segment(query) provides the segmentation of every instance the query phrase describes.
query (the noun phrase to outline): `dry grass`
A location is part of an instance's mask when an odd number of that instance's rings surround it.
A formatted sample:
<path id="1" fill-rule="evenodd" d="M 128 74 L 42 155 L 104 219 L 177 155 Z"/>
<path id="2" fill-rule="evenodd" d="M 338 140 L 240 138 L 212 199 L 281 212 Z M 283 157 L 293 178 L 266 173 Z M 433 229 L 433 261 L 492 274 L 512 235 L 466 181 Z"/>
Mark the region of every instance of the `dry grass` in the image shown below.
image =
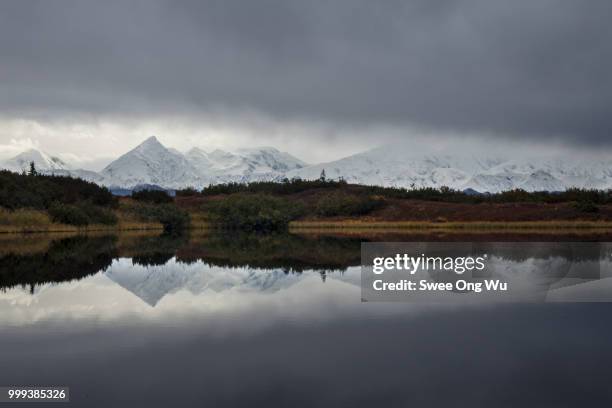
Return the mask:
<path id="1" fill-rule="evenodd" d="M 540 231 L 545 230 L 578 230 L 582 229 L 599 230 L 608 230 L 612 231 L 612 222 L 608 221 L 581 221 L 577 220 L 559 221 L 523 221 L 509 222 L 499 221 L 450 222 L 408 221 L 375 221 L 344 220 L 340 221 L 294 221 L 290 223 L 290 230 L 303 230 L 316 229 L 320 230 L 347 229 L 365 229 L 406 230 L 484 230 L 488 231 L 497 230 L 536 230 Z"/>
<path id="2" fill-rule="evenodd" d="M 86 232 L 105 231 L 109 232 L 121 230 L 129 231 L 134 230 L 162 230 L 163 228 L 161 224 L 157 222 L 143 222 L 126 217 L 123 213 L 118 213 L 119 223 L 116 225 L 111 225 L 93 224 L 86 226 L 79 227 L 52 222 L 49 216 L 45 211 L 26 209 L 20 209 L 12 211 L 6 209 L 0 208 L 0 233 L 13 233 L 54 232 L 77 233 Z"/>
<path id="3" fill-rule="evenodd" d="M 47 213 L 42 211 L 26 209 L 20 209 L 13 211 L 0 208 L 0 232 L 23 232 L 48 231 L 52 223 Z"/>
<path id="4" fill-rule="evenodd" d="M 52 222 L 47 212 L 38 210 L 22 209 L 11 211 L 0 207 L 0 233 L 40 233 L 44 232 L 71 233 L 107 232 L 120 231 L 158 231 L 163 230 L 162 224 L 158 222 L 150 222 L 140 220 L 131 213 L 122 209 L 116 212 L 118 219 L 117 225 L 111 225 L 93 224 L 86 226 L 79 227 Z M 206 229 L 210 228 L 210 224 L 206 219 L 206 214 L 199 212 L 191 212 L 191 229 Z"/>

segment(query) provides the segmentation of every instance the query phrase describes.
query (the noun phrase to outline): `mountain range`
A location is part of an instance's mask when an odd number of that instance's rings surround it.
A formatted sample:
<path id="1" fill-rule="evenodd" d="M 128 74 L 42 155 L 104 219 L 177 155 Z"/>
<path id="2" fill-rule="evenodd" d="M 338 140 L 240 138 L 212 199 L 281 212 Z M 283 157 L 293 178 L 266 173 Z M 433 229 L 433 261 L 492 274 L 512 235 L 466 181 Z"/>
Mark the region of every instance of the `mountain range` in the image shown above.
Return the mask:
<path id="1" fill-rule="evenodd" d="M 208 291 L 219 293 L 232 291 L 270 293 L 289 287 L 307 277 L 306 274 L 288 274 L 280 269 L 255 269 L 243 267 L 235 268 L 227 268 L 212 266 L 199 262 L 191 264 L 179 262 L 174 257 L 163 265 L 157 265 L 143 266 L 135 264 L 128 258 L 121 258 L 113 261 L 112 265 L 103 274 L 112 281 L 131 292 L 151 306 L 156 306 L 160 300 L 169 294 L 175 293 L 181 290 L 186 290 L 195 295 L 204 293 Z"/>
<path id="2" fill-rule="evenodd" d="M 421 154 L 406 145 L 386 145 L 331 162 L 309 165 L 289 154 L 270 147 L 242 149 L 232 152 L 220 150 L 205 151 L 199 148 L 193 148 L 185 153 L 162 145 L 156 137 L 150 137 L 135 148 L 122 155 L 99 172 L 72 168 L 59 158 L 31 149 L 1 163 L 0 167 L 19 172 L 29 170 L 29 162 L 34 162 L 37 170 L 42 173 L 79 177 L 108 187 L 129 189 L 142 185 L 154 185 L 170 189 L 189 187 L 201 188 L 211 184 L 227 182 L 278 181 L 287 178 L 318 179 L 323 171 L 328 179 L 343 179 L 351 183 L 403 187 L 437 187 L 446 186 L 457 189 L 493 193 L 518 188 L 530 191 L 561 191 L 571 187 L 612 189 L 612 159 L 579 159 L 561 156 L 508 158 L 453 154 Z"/>

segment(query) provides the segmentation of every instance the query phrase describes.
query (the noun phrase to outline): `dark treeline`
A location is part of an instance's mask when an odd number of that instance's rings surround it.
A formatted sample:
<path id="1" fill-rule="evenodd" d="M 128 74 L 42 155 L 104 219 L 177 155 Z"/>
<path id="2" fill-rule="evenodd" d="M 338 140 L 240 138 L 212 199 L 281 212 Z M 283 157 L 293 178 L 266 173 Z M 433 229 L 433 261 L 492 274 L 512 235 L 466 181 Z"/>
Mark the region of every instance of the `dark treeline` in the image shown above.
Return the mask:
<path id="1" fill-rule="evenodd" d="M 79 179 L 65 176 L 30 174 L 20 174 L 7 171 L 0 171 L 0 206 L 13 210 L 21 208 L 47 209 L 54 203 L 69 205 L 85 202 L 102 207 L 116 207 L 117 201 L 109 190 L 96 184 Z"/>
<path id="2" fill-rule="evenodd" d="M 172 203 L 173 199 L 166 191 L 160 190 L 140 190 L 132 193 L 132 198 L 136 200 L 141 202 L 145 202 L 155 204 L 163 204 Z"/>
<path id="3" fill-rule="evenodd" d="M 457 190 L 446 187 L 435 188 L 431 187 L 411 188 L 372 186 L 349 184 L 344 180 L 337 181 L 320 179 L 316 180 L 286 179 L 279 182 L 226 183 L 208 186 L 200 192 L 192 188 L 177 191 L 177 195 L 182 196 L 195 195 L 210 196 L 223 194 L 252 193 L 287 195 L 318 189 L 348 189 L 355 194 L 375 195 L 386 198 L 409 199 L 463 203 L 479 203 L 488 202 L 499 203 L 522 202 L 559 203 L 566 202 L 591 202 L 595 204 L 607 204 L 612 203 L 612 190 L 585 189 L 573 188 L 560 192 L 529 192 L 519 189 L 492 194 L 482 194 L 474 192 Z"/>
<path id="4" fill-rule="evenodd" d="M 0 171 L 0 206 L 10 210 L 25 209 L 46 210 L 53 221 L 65 224 L 81 226 L 95 223 L 100 224 L 113 225 L 117 223 L 117 219 L 112 210 L 117 207 L 117 200 L 109 190 L 96 184 L 79 179 L 65 176 L 47 175 L 38 174 L 33 166 L 29 174 L 20 174 L 7 171 Z"/>
<path id="5" fill-rule="evenodd" d="M 199 193 L 192 188 L 177 191 L 177 195 L 184 195 L 196 193 L 206 196 L 221 194 L 246 193 L 259 193 L 285 195 L 298 193 L 309 190 L 316 189 L 331 189 L 349 185 L 344 181 L 337 181 L 318 179 L 319 180 L 285 179 L 279 182 L 267 181 L 262 181 L 247 183 L 236 183 L 236 182 L 211 185 L 205 188 Z"/>
<path id="6" fill-rule="evenodd" d="M 33 166 L 28 174 L 20 174 L 7 171 L 0 171 L 0 208 L 4 208 L 12 211 L 22 209 L 30 209 L 46 211 L 53 222 L 78 226 L 86 226 L 90 224 L 114 225 L 118 223 L 118 218 L 115 211 L 119 209 L 119 200 L 106 188 L 84 180 L 65 176 L 46 175 L 38 174 Z M 121 210 L 129 213 L 139 220 L 146 222 L 160 222 L 167 231 L 180 229 L 189 225 L 189 214 L 175 206 L 173 198 L 163 191 L 153 191 L 144 190 L 133 193 L 134 204 L 123 206 Z"/>

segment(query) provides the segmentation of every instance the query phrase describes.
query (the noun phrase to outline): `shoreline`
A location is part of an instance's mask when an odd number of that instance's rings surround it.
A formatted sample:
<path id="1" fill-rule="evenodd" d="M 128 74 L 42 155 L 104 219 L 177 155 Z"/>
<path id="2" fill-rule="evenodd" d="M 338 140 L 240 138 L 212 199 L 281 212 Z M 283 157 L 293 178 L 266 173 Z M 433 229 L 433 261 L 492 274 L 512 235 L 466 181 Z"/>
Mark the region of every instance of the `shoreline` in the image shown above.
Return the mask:
<path id="1" fill-rule="evenodd" d="M 455 221 L 444 222 L 424 221 L 378 221 L 351 219 L 347 220 L 327 220 L 291 221 L 288 229 L 297 231 L 306 230 L 352 230 L 357 229 L 372 230 L 429 230 L 433 231 L 446 230 L 480 230 L 489 232 L 493 230 L 532 230 L 552 231 L 568 229 L 575 230 L 582 230 L 589 229 L 593 230 L 612 231 L 612 221 L 559 220 L 555 221 Z"/>
<path id="2" fill-rule="evenodd" d="M 101 225 L 92 225 L 83 227 L 79 227 L 62 224 L 53 224 L 37 226 L 33 225 L 23 226 L 16 226 L 4 225 L 0 226 L 0 234 L 25 234 L 48 233 L 78 233 L 101 232 L 118 232 L 141 231 L 163 231 L 163 226 L 159 223 L 144 223 L 140 224 L 136 223 L 129 223 L 127 224 L 111 226 Z"/>
<path id="3" fill-rule="evenodd" d="M 291 221 L 288 226 L 288 232 L 305 233 L 312 233 L 342 231 L 415 232 L 469 232 L 531 233 L 538 232 L 557 233 L 574 231 L 579 232 L 589 231 L 598 232 L 612 232 L 612 221 L 561 220 L 557 221 L 453 221 L 445 222 L 423 221 L 381 221 L 350 219 L 348 220 L 319 220 Z M 79 227 L 62 224 L 33 225 L 23 226 L 0 225 L 0 234 L 74 233 L 115 232 L 163 231 L 163 226 L 159 223 L 132 223 L 128 222 L 112 226 L 101 225 L 97 224 L 84 227 Z M 207 223 L 199 222 L 185 229 L 189 231 L 200 230 L 217 230 L 214 226 Z"/>

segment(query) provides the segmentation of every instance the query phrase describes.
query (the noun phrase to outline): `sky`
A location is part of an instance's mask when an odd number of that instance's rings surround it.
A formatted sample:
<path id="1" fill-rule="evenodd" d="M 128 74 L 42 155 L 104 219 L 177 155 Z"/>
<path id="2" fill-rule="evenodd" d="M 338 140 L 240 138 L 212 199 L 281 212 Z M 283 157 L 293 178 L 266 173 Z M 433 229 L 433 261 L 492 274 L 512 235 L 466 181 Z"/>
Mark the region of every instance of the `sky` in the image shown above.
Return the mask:
<path id="1" fill-rule="evenodd" d="M 471 0 L 446 1 L 288 0 L 155 0 L 107 1 L 70 0 L 42 1 L 0 1 L 0 159 L 33 147 L 93 168 L 130 149 L 153 134 L 168 146 L 184 151 L 196 145 L 205 149 L 274 146 L 311 163 L 332 160 L 386 143 L 407 140 L 419 148 L 434 144 L 451 151 L 488 146 L 511 146 L 515 151 L 560 149 L 609 152 L 612 145 L 612 23 L 612 3 L 608 1 L 539 0 L 533 1 Z"/>

